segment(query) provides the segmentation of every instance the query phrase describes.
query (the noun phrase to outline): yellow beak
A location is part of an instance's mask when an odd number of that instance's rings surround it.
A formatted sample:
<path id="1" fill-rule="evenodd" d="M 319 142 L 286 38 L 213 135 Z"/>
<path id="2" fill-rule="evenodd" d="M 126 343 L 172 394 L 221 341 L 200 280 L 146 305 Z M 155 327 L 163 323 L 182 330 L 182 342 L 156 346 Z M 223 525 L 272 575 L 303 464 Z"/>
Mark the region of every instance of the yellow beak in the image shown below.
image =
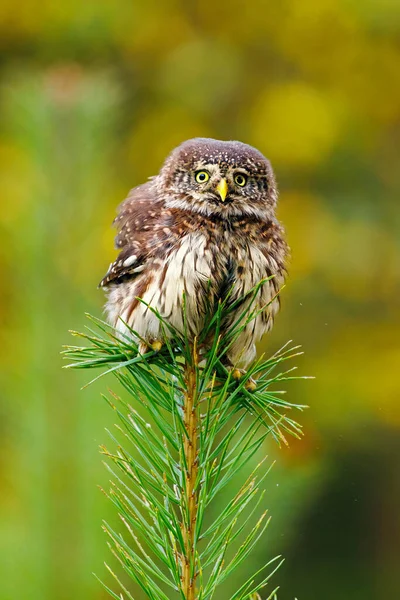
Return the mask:
<path id="1" fill-rule="evenodd" d="M 224 202 L 228 192 L 228 186 L 226 181 L 223 177 L 219 182 L 216 189 L 221 198 L 222 202 Z"/>

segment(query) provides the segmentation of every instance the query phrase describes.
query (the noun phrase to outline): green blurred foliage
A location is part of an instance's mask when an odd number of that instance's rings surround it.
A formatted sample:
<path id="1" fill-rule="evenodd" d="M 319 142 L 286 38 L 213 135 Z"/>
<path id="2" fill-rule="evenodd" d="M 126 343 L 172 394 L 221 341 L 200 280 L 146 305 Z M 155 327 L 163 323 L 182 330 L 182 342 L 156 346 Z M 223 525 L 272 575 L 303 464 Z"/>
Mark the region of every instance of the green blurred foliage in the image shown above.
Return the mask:
<path id="1" fill-rule="evenodd" d="M 129 189 L 157 172 L 165 155 L 182 140 L 198 135 L 241 140 L 257 146 L 273 162 L 281 190 L 279 215 L 286 227 L 292 254 L 289 283 L 283 294 L 283 309 L 271 336 L 262 345 L 270 352 L 291 337 L 306 348 L 300 371 L 317 376 L 315 381 L 290 386 L 295 401 L 311 405 L 305 420 L 305 439 L 280 450 L 267 446 L 264 451 L 279 460 L 268 479 L 268 506 L 274 519 L 254 561 L 282 552 L 288 561 L 273 581 L 282 583 L 281 599 L 317 600 L 394 598 L 400 595 L 397 572 L 400 556 L 399 401 L 400 183 L 398 157 L 400 122 L 400 7 L 397 0 L 300 0 L 186 3 L 178 0 L 131 2 L 126 0 L 59 3 L 3 0 L 0 9 L 0 99 L 1 269 L 1 436 L 3 449 L 0 461 L 0 599 L 99 600 L 106 597 L 90 572 L 106 577 L 103 560 L 108 557 L 100 521 L 114 518 L 97 485 L 107 486 L 107 477 L 96 450 L 113 418 L 98 396 L 105 382 L 79 394 L 86 375 L 62 371 L 58 351 L 68 340 L 67 329 L 84 327 L 84 310 L 100 315 L 103 299 L 96 286 L 113 256 L 111 222 L 116 207 Z"/>

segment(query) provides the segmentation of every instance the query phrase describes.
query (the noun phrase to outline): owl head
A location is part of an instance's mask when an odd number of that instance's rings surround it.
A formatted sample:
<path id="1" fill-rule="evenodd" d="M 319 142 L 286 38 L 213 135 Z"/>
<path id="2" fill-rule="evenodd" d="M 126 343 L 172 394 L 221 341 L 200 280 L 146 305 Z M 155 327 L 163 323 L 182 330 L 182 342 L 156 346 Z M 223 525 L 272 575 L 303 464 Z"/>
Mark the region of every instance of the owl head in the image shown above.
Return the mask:
<path id="1" fill-rule="evenodd" d="M 267 218 L 273 216 L 277 198 L 275 178 L 269 161 L 255 148 L 238 141 L 222 141 L 209 138 L 196 138 L 186 141 L 172 151 L 161 170 L 157 179 L 160 191 L 163 195 L 166 206 L 200 213 L 206 216 L 219 215 L 223 218 L 231 218 L 245 216 L 253 216 L 259 218 Z"/>

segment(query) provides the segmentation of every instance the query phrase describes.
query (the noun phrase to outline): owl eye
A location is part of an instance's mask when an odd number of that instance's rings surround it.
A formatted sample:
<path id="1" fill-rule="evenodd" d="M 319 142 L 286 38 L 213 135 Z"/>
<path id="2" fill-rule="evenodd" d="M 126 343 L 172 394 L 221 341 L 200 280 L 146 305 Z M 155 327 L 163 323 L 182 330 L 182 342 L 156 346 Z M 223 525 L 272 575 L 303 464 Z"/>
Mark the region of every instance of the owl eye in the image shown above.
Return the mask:
<path id="1" fill-rule="evenodd" d="M 204 183 L 208 181 L 210 177 L 209 173 L 206 171 L 197 171 L 195 174 L 195 178 L 196 182 L 200 183 Z"/>
<path id="2" fill-rule="evenodd" d="M 242 187 L 246 185 L 247 179 L 245 175 L 241 174 L 236 174 L 234 178 L 235 183 L 239 186 Z"/>

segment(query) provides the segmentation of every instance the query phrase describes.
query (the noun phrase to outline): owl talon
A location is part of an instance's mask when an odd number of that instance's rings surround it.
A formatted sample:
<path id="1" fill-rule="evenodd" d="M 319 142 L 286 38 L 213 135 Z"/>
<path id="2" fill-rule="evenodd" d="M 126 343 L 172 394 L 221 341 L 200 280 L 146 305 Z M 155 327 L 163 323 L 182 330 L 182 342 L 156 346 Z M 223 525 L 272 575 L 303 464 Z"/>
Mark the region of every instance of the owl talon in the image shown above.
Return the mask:
<path id="1" fill-rule="evenodd" d="M 143 341 L 141 341 L 138 345 L 138 354 L 142 355 L 146 354 L 149 350 L 149 348 L 147 344 Z"/>
<path id="2" fill-rule="evenodd" d="M 236 368 L 232 370 L 232 377 L 237 380 L 241 379 L 241 378 L 245 373 L 245 371 L 241 369 Z"/>
<path id="3" fill-rule="evenodd" d="M 250 377 L 246 383 L 245 385 L 245 389 L 249 391 L 253 391 L 257 388 L 257 384 L 255 380 L 254 379 Z"/>
<path id="4" fill-rule="evenodd" d="M 164 344 L 160 341 L 155 341 L 151 344 L 151 348 L 156 352 L 159 352 L 161 349 L 163 345 Z"/>
<path id="5" fill-rule="evenodd" d="M 150 349 L 156 352 L 160 351 L 163 345 L 164 344 L 160 341 L 159 340 L 152 342 L 149 346 L 146 342 L 142 341 L 141 341 L 138 346 L 138 352 L 140 355 L 144 355 L 150 351 Z"/>
<path id="6" fill-rule="evenodd" d="M 240 369 L 236 368 L 232 370 L 232 378 L 236 380 L 240 380 L 246 373 L 247 372 L 243 369 Z M 255 380 L 254 379 L 250 377 L 246 382 L 244 388 L 249 391 L 253 391 L 256 389 L 257 385 Z"/>

